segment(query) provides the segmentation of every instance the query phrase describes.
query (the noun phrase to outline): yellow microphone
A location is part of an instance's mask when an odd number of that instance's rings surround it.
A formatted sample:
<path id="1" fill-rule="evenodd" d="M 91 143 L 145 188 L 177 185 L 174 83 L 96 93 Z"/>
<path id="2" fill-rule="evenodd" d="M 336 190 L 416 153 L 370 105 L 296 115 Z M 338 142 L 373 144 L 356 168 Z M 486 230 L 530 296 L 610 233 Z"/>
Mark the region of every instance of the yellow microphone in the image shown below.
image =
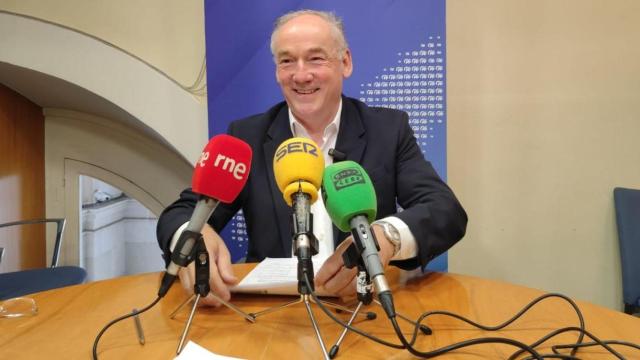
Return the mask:
<path id="1" fill-rule="evenodd" d="M 316 143 L 310 139 L 298 137 L 294 137 L 285 141 L 279 145 L 275 153 L 273 161 L 274 173 L 278 187 L 283 194 L 285 202 L 292 207 L 293 195 L 296 193 L 301 192 L 309 195 L 311 205 L 317 200 L 318 194 L 318 190 L 321 186 L 324 167 L 324 161 L 322 152 Z"/>
<path id="2" fill-rule="evenodd" d="M 275 153 L 273 161 L 274 173 L 278 187 L 283 194 L 285 202 L 292 208 L 292 253 L 296 255 L 298 259 L 297 271 L 298 279 L 298 294 L 311 294 L 314 290 L 312 256 L 318 253 L 318 241 L 313 232 L 313 215 L 310 211 L 310 205 L 317 200 L 318 190 L 321 186 L 324 167 L 324 161 L 322 153 L 316 143 L 309 139 L 296 137 L 287 140 L 280 144 Z M 305 278 L 309 280 L 310 287 L 307 286 Z"/>

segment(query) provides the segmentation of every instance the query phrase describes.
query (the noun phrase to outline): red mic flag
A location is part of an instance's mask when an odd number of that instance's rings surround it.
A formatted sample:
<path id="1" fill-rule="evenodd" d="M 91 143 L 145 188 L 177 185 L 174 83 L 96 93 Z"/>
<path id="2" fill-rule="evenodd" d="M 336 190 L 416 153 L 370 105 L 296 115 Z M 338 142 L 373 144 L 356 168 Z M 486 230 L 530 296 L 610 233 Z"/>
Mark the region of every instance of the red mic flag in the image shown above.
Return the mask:
<path id="1" fill-rule="evenodd" d="M 196 162 L 192 180 L 192 190 L 196 193 L 218 200 L 224 203 L 230 203 L 234 201 L 246 183 L 250 170 L 252 155 L 252 151 L 249 145 L 240 139 L 227 135 L 221 134 L 213 137 L 202 152 L 200 159 Z"/>

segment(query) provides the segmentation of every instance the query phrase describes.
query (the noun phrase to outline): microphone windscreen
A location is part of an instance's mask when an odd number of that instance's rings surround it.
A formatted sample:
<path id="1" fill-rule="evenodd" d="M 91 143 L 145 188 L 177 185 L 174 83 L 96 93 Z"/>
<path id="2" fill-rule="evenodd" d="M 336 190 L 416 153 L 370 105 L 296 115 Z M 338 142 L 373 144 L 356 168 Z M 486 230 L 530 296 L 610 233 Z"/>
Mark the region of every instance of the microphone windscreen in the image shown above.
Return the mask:
<path id="1" fill-rule="evenodd" d="M 250 171 L 252 156 L 252 151 L 250 146 L 245 142 L 235 137 L 224 134 L 213 136 L 205 147 L 200 158 L 195 165 L 192 181 L 192 190 L 196 193 L 212 198 L 216 199 L 224 203 L 230 203 L 234 201 L 246 183 Z"/>
<path id="2" fill-rule="evenodd" d="M 278 187 L 283 194 L 287 203 L 291 205 L 290 195 L 300 186 L 304 187 L 302 190 L 312 196 L 311 202 L 313 203 L 317 198 L 317 191 L 321 185 L 324 168 L 324 161 L 322 152 L 315 142 L 307 138 L 295 137 L 287 140 L 280 144 L 275 153 L 273 161 L 274 173 Z"/>
<path id="3" fill-rule="evenodd" d="M 326 167 L 323 175 L 322 192 L 324 204 L 329 215 L 333 222 L 341 231 L 350 232 L 350 220 L 357 215 L 365 215 L 370 223 L 375 220 L 377 211 L 377 202 L 375 190 L 367 173 L 360 165 L 352 161 L 342 161 Z"/>

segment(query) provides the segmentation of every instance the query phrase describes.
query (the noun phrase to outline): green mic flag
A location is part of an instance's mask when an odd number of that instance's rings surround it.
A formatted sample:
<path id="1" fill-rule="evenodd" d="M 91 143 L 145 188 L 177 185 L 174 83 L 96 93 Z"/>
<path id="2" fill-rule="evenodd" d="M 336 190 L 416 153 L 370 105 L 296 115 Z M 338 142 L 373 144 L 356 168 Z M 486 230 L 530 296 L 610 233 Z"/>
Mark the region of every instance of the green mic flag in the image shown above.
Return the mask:
<path id="1" fill-rule="evenodd" d="M 375 221 L 377 210 L 377 201 L 375 191 L 367 172 L 358 163 L 351 161 L 341 161 L 325 168 L 323 176 L 322 187 L 322 194 L 324 203 L 327 211 L 334 224 L 342 231 L 347 232 L 351 231 L 350 220 L 356 216 L 361 215 L 366 216 L 369 222 Z"/>

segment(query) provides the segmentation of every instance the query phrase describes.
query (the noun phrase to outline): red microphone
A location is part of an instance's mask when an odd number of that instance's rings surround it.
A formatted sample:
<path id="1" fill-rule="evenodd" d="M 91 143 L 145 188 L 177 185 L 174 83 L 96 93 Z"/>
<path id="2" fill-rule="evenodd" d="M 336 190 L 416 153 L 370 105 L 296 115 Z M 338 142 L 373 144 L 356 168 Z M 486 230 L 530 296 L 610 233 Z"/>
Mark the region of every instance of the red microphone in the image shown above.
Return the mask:
<path id="1" fill-rule="evenodd" d="M 241 140 L 232 136 L 222 134 L 212 138 L 203 151 L 199 160 L 196 162 L 192 180 L 192 190 L 196 193 L 212 198 L 216 199 L 224 203 L 230 203 L 234 201 L 246 183 L 250 168 L 252 155 L 252 151 L 248 144 Z"/>
<path id="2" fill-rule="evenodd" d="M 200 195 L 186 229 L 182 233 L 172 253 L 171 260 L 163 277 L 158 295 L 162 297 L 166 294 L 181 267 L 187 266 L 192 260 L 194 249 L 197 241 L 202 237 L 201 233 L 204 226 L 219 202 L 230 203 L 234 201 L 246 183 L 250 170 L 252 155 L 252 151 L 249 145 L 240 139 L 227 135 L 222 134 L 213 137 L 206 146 L 195 166 L 192 181 L 192 191 Z"/>

